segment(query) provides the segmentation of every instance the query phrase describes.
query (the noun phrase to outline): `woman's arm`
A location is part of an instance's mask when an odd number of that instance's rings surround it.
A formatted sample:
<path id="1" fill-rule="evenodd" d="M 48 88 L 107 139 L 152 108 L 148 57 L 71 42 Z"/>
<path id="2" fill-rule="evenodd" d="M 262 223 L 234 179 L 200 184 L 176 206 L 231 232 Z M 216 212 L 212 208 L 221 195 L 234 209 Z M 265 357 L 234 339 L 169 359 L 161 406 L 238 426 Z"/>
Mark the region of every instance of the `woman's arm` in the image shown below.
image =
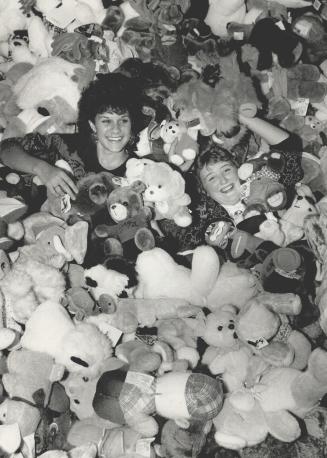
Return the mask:
<path id="1" fill-rule="evenodd" d="M 270 145 L 276 145 L 287 139 L 289 137 L 289 133 L 285 131 L 279 127 L 275 126 L 264 120 L 257 117 L 247 117 L 239 113 L 239 121 L 249 129 L 256 134 L 257 134 Z"/>
<path id="2" fill-rule="evenodd" d="M 50 164 L 44 160 L 33 156 L 27 153 L 23 147 L 17 139 L 12 138 L 3 140 L 0 144 L 0 161 L 5 165 L 13 169 L 14 170 L 30 174 L 36 175 L 51 193 L 59 195 L 65 193 L 69 194 L 73 200 L 78 190 L 74 182 L 62 169 Z"/>

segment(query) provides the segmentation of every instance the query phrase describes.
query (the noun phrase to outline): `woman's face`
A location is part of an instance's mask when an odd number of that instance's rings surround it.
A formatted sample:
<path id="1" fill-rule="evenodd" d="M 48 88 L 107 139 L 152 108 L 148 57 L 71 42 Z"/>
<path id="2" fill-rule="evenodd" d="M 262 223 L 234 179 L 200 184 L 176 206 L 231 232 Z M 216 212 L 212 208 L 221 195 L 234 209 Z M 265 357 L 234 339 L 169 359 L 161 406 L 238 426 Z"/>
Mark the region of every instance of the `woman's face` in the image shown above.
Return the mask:
<path id="1" fill-rule="evenodd" d="M 90 120 L 90 125 L 92 129 L 96 134 L 99 142 L 103 148 L 109 152 L 116 153 L 121 152 L 125 148 L 131 137 L 131 120 L 129 115 L 127 112 L 123 114 L 119 114 L 112 112 L 104 112 L 96 115 L 94 125 Z"/>
<path id="2" fill-rule="evenodd" d="M 233 205 L 239 202 L 241 195 L 240 191 L 241 187 L 236 168 L 234 165 L 228 162 L 219 162 L 207 165 L 200 171 L 200 177 L 203 187 L 209 196 L 213 198 L 217 202 L 223 205 Z"/>

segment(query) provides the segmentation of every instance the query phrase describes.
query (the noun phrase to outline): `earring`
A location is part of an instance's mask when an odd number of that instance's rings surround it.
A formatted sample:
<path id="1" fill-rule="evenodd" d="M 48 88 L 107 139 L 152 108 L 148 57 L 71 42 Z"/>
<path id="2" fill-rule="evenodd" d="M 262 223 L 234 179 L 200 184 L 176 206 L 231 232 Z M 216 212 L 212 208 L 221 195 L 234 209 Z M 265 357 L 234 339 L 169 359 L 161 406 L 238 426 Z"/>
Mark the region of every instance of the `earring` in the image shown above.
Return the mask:
<path id="1" fill-rule="evenodd" d="M 91 136 L 94 143 L 98 143 L 98 139 L 97 132 L 93 130 L 91 132 Z"/>

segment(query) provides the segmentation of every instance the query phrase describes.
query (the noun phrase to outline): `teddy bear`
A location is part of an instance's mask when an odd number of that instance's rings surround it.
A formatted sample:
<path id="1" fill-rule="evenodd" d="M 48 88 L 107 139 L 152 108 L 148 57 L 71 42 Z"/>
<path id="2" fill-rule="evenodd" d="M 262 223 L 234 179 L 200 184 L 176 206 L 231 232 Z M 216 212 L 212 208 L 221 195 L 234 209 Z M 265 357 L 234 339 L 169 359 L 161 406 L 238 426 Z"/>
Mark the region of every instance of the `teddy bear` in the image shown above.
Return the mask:
<path id="1" fill-rule="evenodd" d="M 1 429 L 10 426 L 17 425 L 16 436 L 9 434 L 5 439 L 5 443 L 0 442 L 1 450 L 9 452 L 5 446 L 16 444 L 15 450 L 10 450 L 11 453 L 15 452 L 21 445 L 21 439 L 29 435 L 34 433 L 41 418 L 42 409 L 48 404 L 51 394 L 52 383 L 62 378 L 64 372 L 63 368 L 55 364 L 53 358 L 43 352 L 35 351 L 30 351 L 26 349 L 18 349 L 13 351 L 8 355 L 7 362 L 8 372 L 2 375 L 2 384 L 6 391 L 7 396 L 0 406 L 0 416 L 3 426 L 0 426 L 0 437 L 1 435 Z"/>
<path id="2" fill-rule="evenodd" d="M 251 300 L 242 308 L 237 316 L 235 329 L 239 339 L 251 349 L 256 354 L 262 357 L 263 360 L 274 366 L 287 366 L 298 369 L 304 369 L 307 365 L 309 356 L 311 352 L 311 344 L 305 335 L 291 327 L 288 316 L 296 316 L 301 312 L 302 306 L 300 297 L 292 293 L 273 293 L 263 292 Z"/>
<path id="3" fill-rule="evenodd" d="M 166 121 L 164 120 L 161 124 L 160 131 L 160 135 L 164 143 L 163 147 L 164 151 L 168 156 L 169 162 L 179 166 L 183 164 L 186 161 L 194 160 L 198 152 L 198 144 L 189 134 L 186 125 L 180 121 L 174 120 Z"/>
<path id="4" fill-rule="evenodd" d="M 75 324 L 64 307 L 56 302 L 49 300 L 39 305 L 26 323 L 25 331 L 21 339 L 21 347 L 31 350 L 41 351 L 53 357 L 58 364 L 62 364 L 69 372 L 74 372 L 82 374 L 86 376 L 93 377 L 100 373 L 104 361 L 108 358 L 112 356 L 112 345 L 110 340 L 93 324 L 81 322 Z"/>
<path id="5" fill-rule="evenodd" d="M 139 252 L 154 248 L 155 244 L 154 236 L 149 228 L 152 215 L 151 209 L 143 205 L 142 193 L 146 186 L 141 182 L 135 182 L 131 185 L 114 189 L 109 195 L 107 199 L 106 204 L 110 218 L 113 224 L 100 224 L 94 228 L 91 239 L 96 247 L 98 241 L 102 245 L 105 256 L 113 255 L 123 255 L 131 259 L 135 258 Z"/>
<path id="6" fill-rule="evenodd" d="M 228 404 L 223 408 L 214 421 L 217 430 L 215 437 L 218 444 L 228 448 L 240 449 L 247 445 L 254 445 L 264 440 L 268 432 L 279 440 L 285 442 L 291 442 L 297 439 L 301 434 L 301 429 L 296 417 L 303 418 L 318 405 L 319 401 L 326 393 L 326 373 L 325 366 L 327 359 L 326 352 L 320 348 L 316 348 L 310 355 L 307 369 L 303 371 L 287 367 L 271 368 L 263 374 L 261 378 L 251 387 L 234 392 L 227 400 Z M 243 435 L 246 430 L 248 435 Z M 246 443 L 250 438 L 250 444 Z"/>
<path id="7" fill-rule="evenodd" d="M 178 226 L 185 227 L 190 225 L 192 221 L 191 215 L 187 207 L 191 202 L 189 195 L 185 193 L 185 181 L 179 172 L 171 169 L 169 165 L 165 163 L 154 163 L 148 165 L 144 171 L 144 182 L 146 186 L 143 196 L 145 204 L 150 202 L 154 207 L 156 215 L 155 220 L 166 218 L 173 219 Z"/>
<path id="8" fill-rule="evenodd" d="M 133 158 L 129 159 L 126 163 L 126 171 L 125 175 L 126 179 L 126 184 L 131 185 L 136 181 L 140 181 L 143 182 L 144 180 L 144 175 L 145 169 L 148 165 L 153 163 L 153 161 L 152 160 L 145 157 L 141 157 L 143 158 Z M 124 181 L 122 181 L 122 185 L 124 185 Z"/>
<path id="9" fill-rule="evenodd" d="M 158 433 L 158 423 L 152 416 L 155 412 L 162 417 L 174 420 L 180 427 L 187 428 L 192 421 L 197 421 L 206 428 L 211 426 L 211 421 L 218 413 L 222 405 L 222 389 L 220 381 L 201 373 L 185 372 L 170 372 L 160 376 L 154 377 L 144 371 L 136 372 L 132 369 L 126 370 L 113 375 L 103 374 L 98 383 L 93 405 L 96 411 L 102 417 L 121 424 L 126 424 L 145 437 L 152 437 Z M 201 386 L 201 390 L 196 389 L 196 385 Z M 204 415 L 204 406 L 206 411 Z"/>
<path id="10" fill-rule="evenodd" d="M 243 387 L 246 379 L 250 363 L 250 359 L 253 353 L 252 350 L 244 345 L 237 335 L 235 322 L 237 318 L 235 308 L 227 305 L 220 309 L 209 314 L 201 324 L 197 328 L 195 332 L 208 345 L 201 359 L 201 364 L 208 366 L 210 372 L 214 375 L 222 374 L 222 380 L 225 388 L 228 392 L 232 392 Z"/>

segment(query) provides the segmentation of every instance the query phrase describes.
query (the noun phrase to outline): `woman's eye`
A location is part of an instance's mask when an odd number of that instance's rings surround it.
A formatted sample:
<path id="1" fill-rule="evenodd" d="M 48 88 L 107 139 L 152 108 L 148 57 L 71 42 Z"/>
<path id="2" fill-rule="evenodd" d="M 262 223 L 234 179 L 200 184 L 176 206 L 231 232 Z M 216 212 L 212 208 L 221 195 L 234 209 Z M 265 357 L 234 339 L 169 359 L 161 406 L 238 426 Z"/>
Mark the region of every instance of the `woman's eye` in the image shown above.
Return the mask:
<path id="1" fill-rule="evenodd" d="M 213 176 L 208 177 L 207 180 L 209 182 L 213 181 L 215 178 L 214 174 Z"/>
<path id="2" fill-rule="evenodd" d="M 130 122 L 130 119 L 128 118 L 123 118 L 122 121 L 125 125 L 126 124 Z"/>

